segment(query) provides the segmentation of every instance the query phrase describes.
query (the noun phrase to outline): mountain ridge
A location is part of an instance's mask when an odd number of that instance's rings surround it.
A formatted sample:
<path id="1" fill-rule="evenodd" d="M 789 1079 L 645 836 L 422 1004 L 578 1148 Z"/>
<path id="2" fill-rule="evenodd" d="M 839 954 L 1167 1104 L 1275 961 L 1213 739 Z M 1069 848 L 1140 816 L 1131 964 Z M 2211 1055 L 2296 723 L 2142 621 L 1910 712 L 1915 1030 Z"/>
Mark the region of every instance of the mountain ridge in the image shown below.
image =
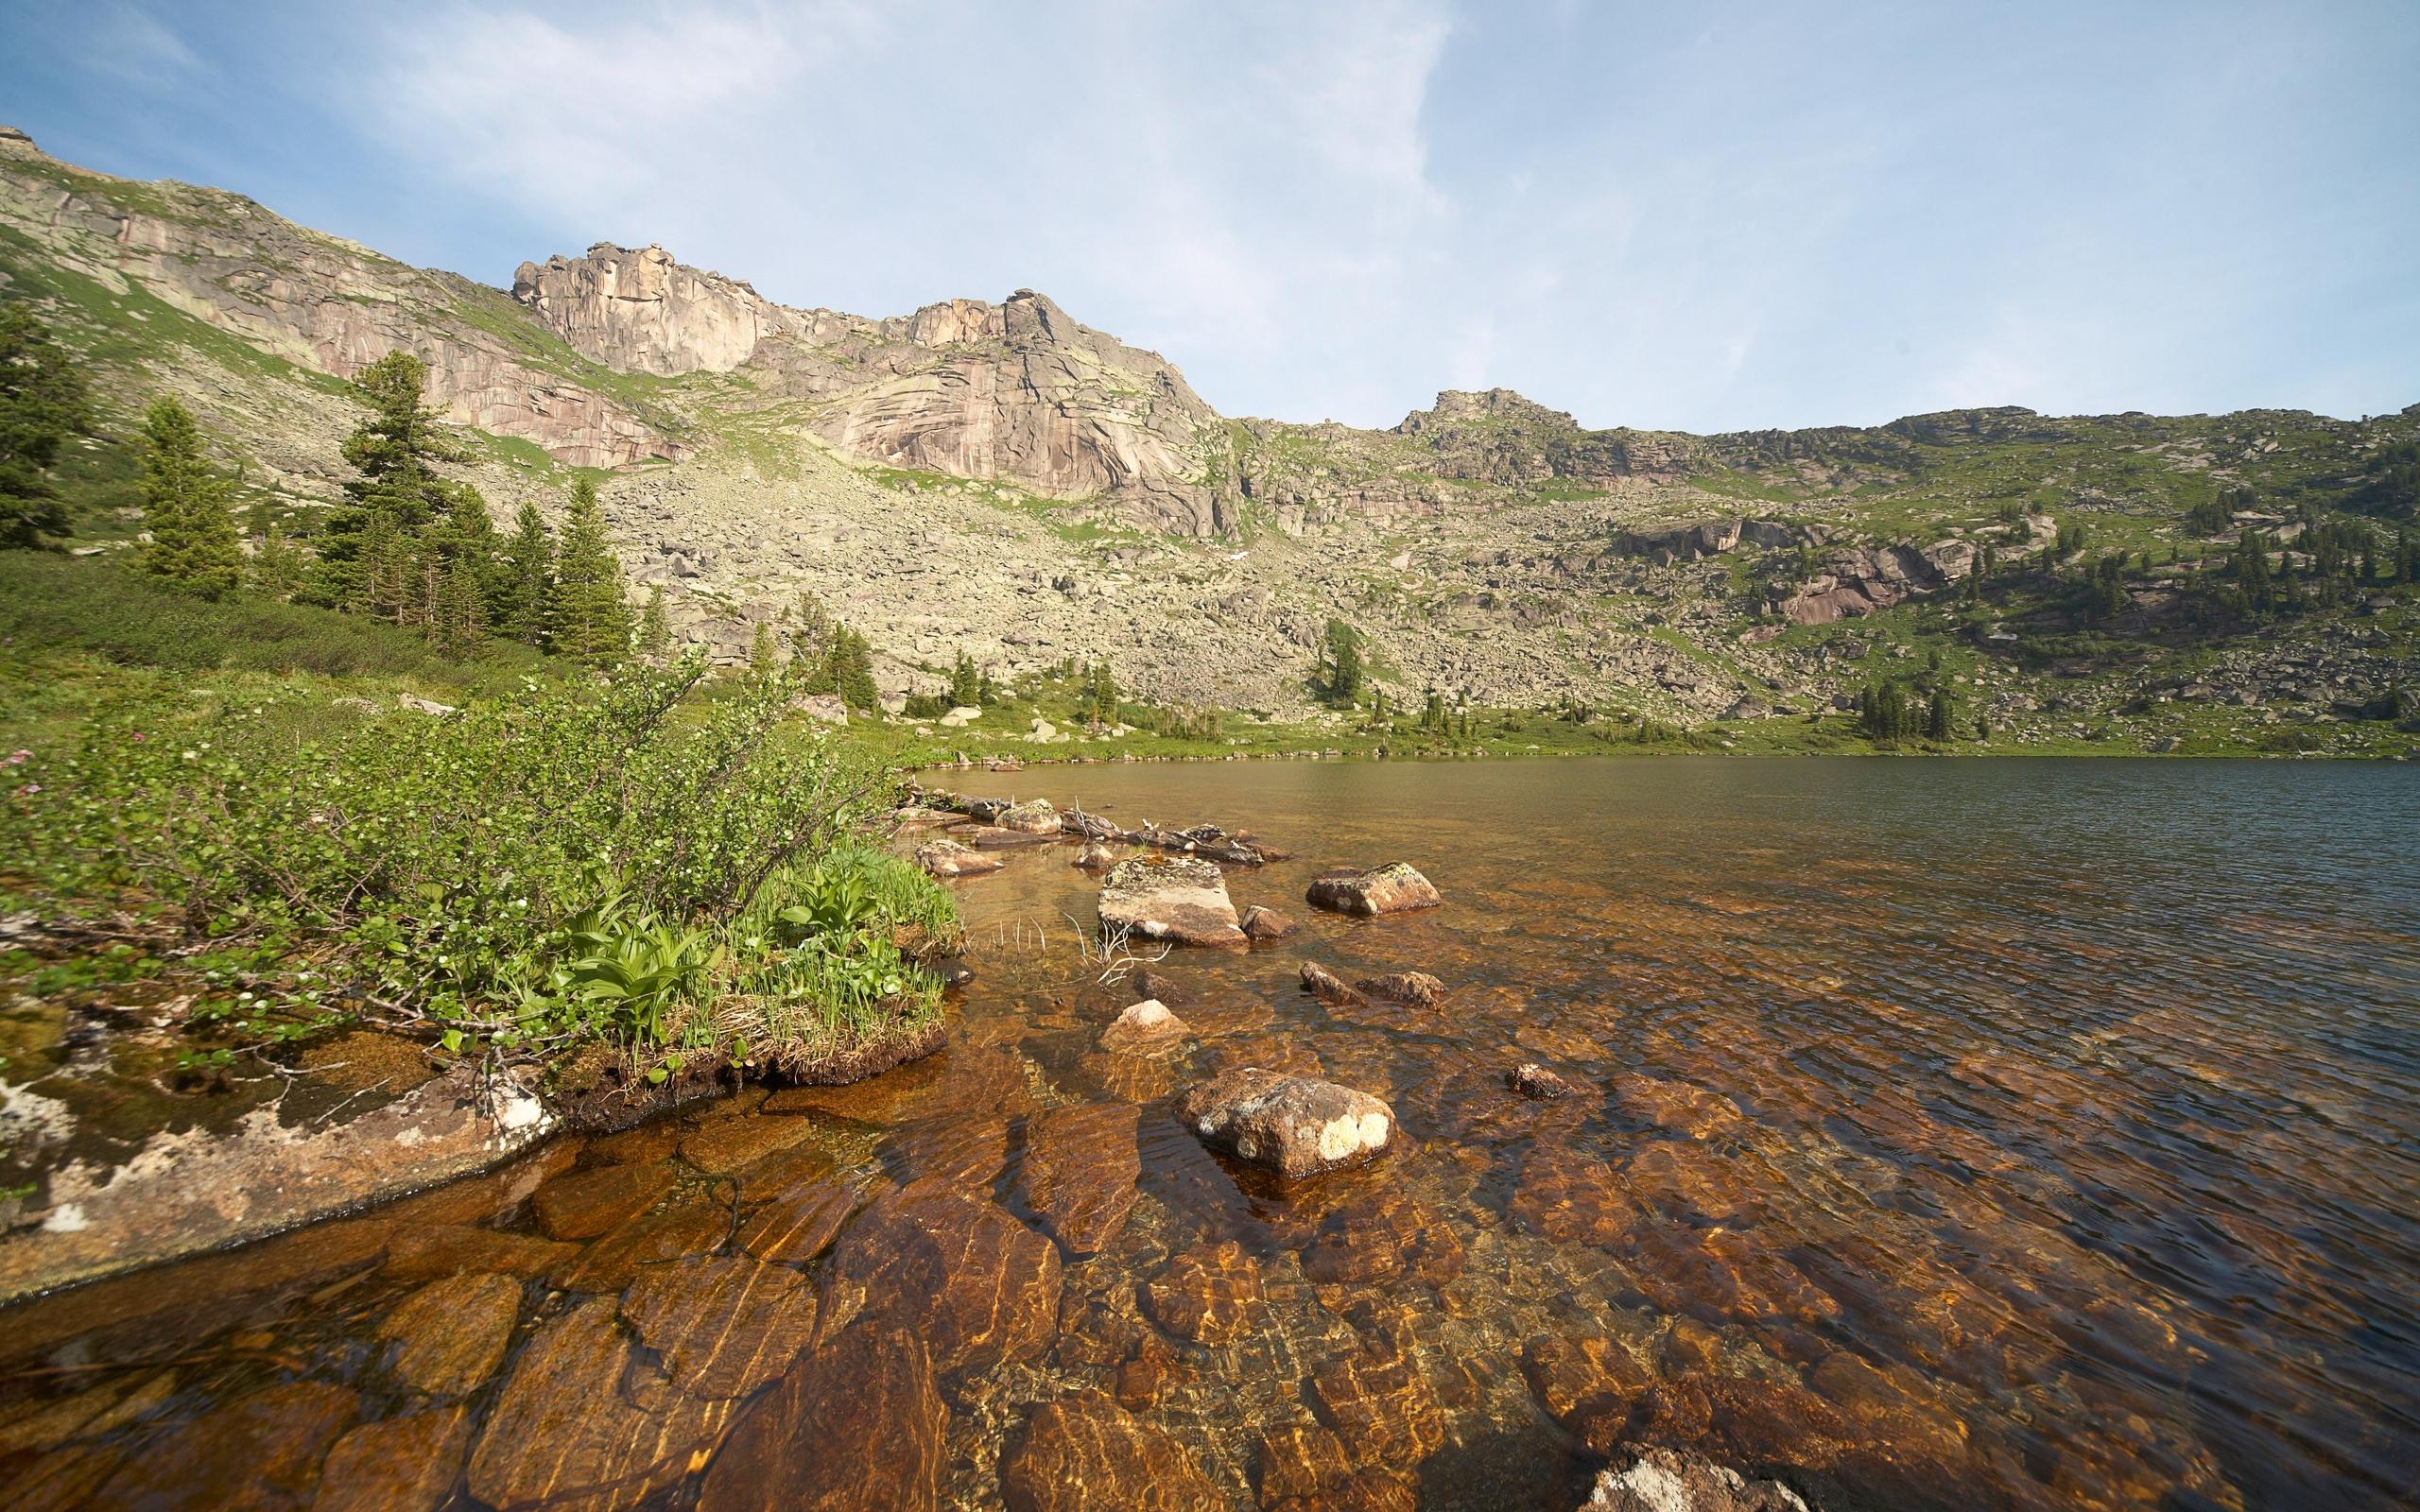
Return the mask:
<path id="1" fill-rule="evenodd" d="M 553 510 L 564 467 L 601 469 L 605 508 L 632 577 L 666 591 L 681 634 L 739 658 L 755 626 L 812 593 L 873 637 L 888 692 L 930 691 L 960 649 L 1005 675 L 1108 657 L 1144 696 L 1227 707 L 1307 710 L 1307 668 L 1333 618 L 1363 630 L 1380 685 L 1496 705 L 1574 704 L 1694 723 L 1741 710 L 1821 712 L 1887 670 L 1906 636 L 1844 632 L 1917 606 L 1938 620 L 1979 569 L 2077 530 L 2095 549 L 2174 558 L 2129 575 L 2121 645 L 2064 663 L 2098 680 L 2090 698 L 2037 694 L 2038 675 L 1983 656 L 1966 696 L 2020 731 L 2052 700 L 2107 718 L 2218 635 L 2177 586 L 2221 549 L 2186 521 L 2222 498 L 2257 499 L 2217 518 L 2368 508 L 2389 457 L 2420 432 L 2420 407 L 2353 422 L 2278 409 L 2213 417 L 2047 417 L 2014 405 L 1902 417 L 1884 424 L 1698 435 L 1621 427 L 1596 430 L 1511 389 L 1447 390 L 1389 429 L 1220 416 L 1166 358 L 1083 325 L 1041 293 L 942 301 L 887 318 L 780 305 L 744 281 L 612 242 L 522 264 L 509 291 L 403 263 L 282 218 L 239 194 L 88 173 L 0 130 L 0 293 L 37 301 L 90 361 L 121 421 L 163 388 L 183 397 L 243 471 L 254 511 L 302 536 L 347 472 L 337 447 L 355 414 L 344 379 L 388 350 L 410 350 L 431 365 L 431 399 L 467 438 L 466 473 L 501 515 L 525 496 Z M 1958 657 L 2073 634 L 2061 567 L 2042 570 L 1988 622 L 1950 626 Z M 2328 624 L 2363 696 L 2376 698 L 2392 670 L 2350 650 L 2375 627 Z M 94 530 L 128 529 L 124 484 L 95 492 Z M 2243 643 L 2244 677 L 2260 693 L 2282 648 Z"/>

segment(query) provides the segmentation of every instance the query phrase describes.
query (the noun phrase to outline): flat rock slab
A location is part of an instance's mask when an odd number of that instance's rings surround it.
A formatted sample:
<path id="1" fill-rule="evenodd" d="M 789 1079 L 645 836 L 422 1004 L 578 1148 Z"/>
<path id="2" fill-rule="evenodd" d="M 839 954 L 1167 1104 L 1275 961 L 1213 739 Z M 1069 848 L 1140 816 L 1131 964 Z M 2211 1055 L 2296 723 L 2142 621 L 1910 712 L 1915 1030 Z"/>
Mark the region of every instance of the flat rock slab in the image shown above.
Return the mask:
<path id="1" fill-rule="evenodd" d="M 1044 836 L 1056 836 L 1063 832 L 1063 819 L 1058 810 L 1047 799 L 1033 799 L 1023 803 L 1014 804 L 1000 813 L 994 821 L 998 828 Z"/>
<path id="2" fill-rule="evenodd" d="M 1441 899 L 1435 887 L 1416 868 L 1400 861 L 1370 868 L 1340 868 L 1315 879 L 1306 891 L 1306 902 L 1314 907 L 1363 918 L 1440 906 Z"/>
<path id="3" fill-rule="evenodd" d="M 851 1328 L 793 1366 L 777 1386 L 751 1405 L 715 1458 L 700 1490 L 699 1512 L 759 1512 L 770 1506 L 805 1512 L 928 1512 L 939 1505 L 948 1410 L 940 1394 L 933 1362 L 916 1334 L 860 1327 Z"/>
<path id="4" fill-rule="evenodd" d="M 434 1512 L 451 1499 L 470 1446 L 472 1426 L 467 1407 L 453 1404 L 364 1424 L 345 1434 L 327 1454 L 311 1512 Z"/>
<path id="5" fill-rule="evenodd" d="M 1105 877 L 1098 903 L 1099 919 L 1104 931 L 1126 930 L 1136 938 L 1187 945 L 1244 948 L 1250 943 L 1239 925 L 1220 870 L 1215 863 L 1188 858 L 1147 856 L 1129 859 L 1114 866 Z"/>
<path id="6" fill-rule="evenodd" d="M 676 1173 L 664 1163 L 609 1165 L 563 1174 L 545 1182 L 535 1194 L 532 1206 L 540 1228 L 550 1239 L 569 1241 L 587 1240 L 610 1231 L 650 1209 L 672 1186 Z"/>
<path id="7" fill-rule="evenodd" d="M 1363 1161 L 1382 1152 L 1393 1138 L 1396 1122 L 1390 1107 L 1375 1096 L 1332 1083 L 1255 1067 L 1239 1067 L 1195 1087 L 1180 1104 L 1179 1118 L 1209 1145 L 1288 1177 L 1299 1177 Z"/>
<path id="8" fill-rule="evenodd" d="M 462 1397 L 483 1385 L 502 1363 L 520 1307 L 523 1285 L 513 1277 L 490 1273 L 462 1275 L 433 1282 L 407 1297 L 380 1322 L 378 1335 L 397 1343 L 391 1368 L 398 1379 L 415 1390 L 438 1397 Z"/>
<path id="9" fill-rule="evenodd" d="M 661 1375 L 635 1365 L 632 1346 L 616 1322 L 617 1299 L 595 1297 L 542 1326 L 522 1352 L 489 1416 L 470 1463 L 467 1485 L 473 1497 L 504 1512 L 541 1506 L 596 1512 L 636 1504 L 685 1479 L 695 1456 L 710 1449 L 733 1412 L 733 1402 L 701 1400 L 675 1388 Z"/>
<path id="10" fill-rule="evenodd" d="M 1026 1151 L 1017 1180 L 1021 1202 L 1072 1257 L 1089 1256 L 1106 1250 L 1123 1230 L 1139 1194 L 1139 1108 L 1124 1103 L 1062 1108 L 1029 1116 L 1025 1125 Z"/>
<path id="11" fill-rule="evenodd" d="M 0 1303 L 38 1290 L 128 1270 L 266 1235 L 326 1214 L 478 1170 L 527 1146 L 553 1125 L 537 1099 L 501 1084 L 483 1088 L 468 1067 L 450 1072 L 354 1119 L 320 1125 L 282 1125 L 275 1108 L 256 1108 L 225 1135 L 196 1128 L 157 1133 L 122 1165 L 101 1169 L 77 1160 L 51 1173 L 43 1221 L 0 1236 Z"/>
<path id="12" fill-rule="evenodd" d="M 1216 1512 L 1229 1504 L 1195 1464 L 1196 1456 L 1174 1438 L 1136 1418 L 1107 1397 L 1080 1393 L 1043 1404 L 1030 1415 L 1021 1436 L 1001 1458 L 1001 1490 L 1009 1512 Z"/>
<path id="13" fill-rule="evenodd" d="M 711 1400 L 744 1397 L 786 1371 L 814 1336 L 816 1296 L 800 1271 L 751 1258 L 699 1255 L 642 1271 L 622 1297 L 621 1315 L 663 1362 L 675 1385 L 693 1396 Z"/>

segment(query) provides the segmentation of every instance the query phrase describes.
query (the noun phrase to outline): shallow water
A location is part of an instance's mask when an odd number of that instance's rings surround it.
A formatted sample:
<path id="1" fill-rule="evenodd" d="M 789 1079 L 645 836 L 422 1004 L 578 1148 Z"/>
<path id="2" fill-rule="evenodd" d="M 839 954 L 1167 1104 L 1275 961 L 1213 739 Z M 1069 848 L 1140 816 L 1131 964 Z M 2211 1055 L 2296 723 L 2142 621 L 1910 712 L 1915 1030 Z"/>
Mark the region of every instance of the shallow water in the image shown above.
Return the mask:
<path id="1" fill-rule="evenodd" d="M 976 778 L 977 791 L 1081 800 L 1119 820 L 1247 827 L 1297 859 L 1228 877 L 1238 905 L 1270 902 L 1305 927 L 1253 954 L 1181 953 L 1150 969 L 1195 1038 L 1161 1058 L 1102 1052 L 1098 1031 L 1134 994 L 1078 951 L 1094 887 L 1060 846 L 1012 853 L 1008 871 L 959 885 L 977 971 L 942 1056 L 857 1088 L 745 1096 L 626 1135 L 556 1144 L 503 1172 L 274 1242 L 0 1313 L 0 1467 L 36 1505 L 805 1505 L 1096 1506 L 1573 1506 L 1606 1450 L 1658 1440 L 1778 1470 L 1828 1506 L 2332 1508 L 2401 1503 L 2420 1439 L 2420 775 L 2407 768 L 2215 763 L 1635 760 L 1450 765 L 1291 764 L 1059 768 Z M 1172 1119 L 1171 1092 L 1233 1063 L 1309 1070 L 1389 1098 L 1408 1138 L 1377 1164 L 1282 1191 L 1221 1165 Z M 1310 913 L 1302 886 L 1327 865 L 1404 858 L 1438 883 L 1442 910 L 1366 923 Z M 1321 1008 L 1296 986 L 1305 958 L 1350 978 L 1420 969 L 1448 987 L 1436 1007 Z M 1576 1094 L 1532 1103 L 1504 1084 L 1524 1059 L 1560 1071 Z"/>

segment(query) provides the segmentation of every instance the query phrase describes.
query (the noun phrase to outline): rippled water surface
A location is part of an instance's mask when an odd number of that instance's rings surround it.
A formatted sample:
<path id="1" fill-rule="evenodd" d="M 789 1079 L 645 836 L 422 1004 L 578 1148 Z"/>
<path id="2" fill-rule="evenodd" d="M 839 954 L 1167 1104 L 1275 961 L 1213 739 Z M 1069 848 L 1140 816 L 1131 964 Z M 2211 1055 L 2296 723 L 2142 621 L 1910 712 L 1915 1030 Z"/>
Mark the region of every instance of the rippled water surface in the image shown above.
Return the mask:
<path id="1" fill-rule="evenodd" d="M 1300 933 L 1249 954 L 1179 953 L 1150 971 L 1194 1037 L 1157 1057 L 1104 1052 L 1099 1029 L 1138 993 L 1079 953 L 1094 889 L 1064 846 L 1014 852 L 1006 872 L 959 885 L 977 971 L 941 1057 L 856 1088 L 750 1094 L 618 1136 L 559 1143 L 500 1173 L 233 1254 L 100 1285 L 0 1314 L 0 1463 L 31 1505 L 660 1506 L 1571 1507 L 1607 1452 L 1663 1441 L 1778 1471 L 1827 1506 L 2284 1508 L 2395 1505 L 2410 1497 L 2420 1421 L 2420 776 L 2409 768 L 2189 763 L 1643 760 L 1450 765 L 1281 764 L 1049 769 L 974 778 L 977 791 L 1079 800 L 1121 821 L 1245 827 L 1296 859 L 1228 876 L 1236 900 L 1294 914 Z M 1173 1120 L 1173 1091 L 1239 1063 L 1311 1071 L 1388 1098 L 1408 1138 L 1378 1164 L 1281 1191 L 1221 1164 Z M 1409 860 L 1443 891 L 1442 910 L 1365 923 L 1309 913 L 1303 885 L 1330 864 Z M 1296 986 L 1305 958 L 1351 978 L 1419 969 L 1447 984 L 1434 1007 L 1322 1008 Z M 1560 1102 L 1515 1096 L 1505 1074 L 1532 1059 L 1575 1084 Z"/>

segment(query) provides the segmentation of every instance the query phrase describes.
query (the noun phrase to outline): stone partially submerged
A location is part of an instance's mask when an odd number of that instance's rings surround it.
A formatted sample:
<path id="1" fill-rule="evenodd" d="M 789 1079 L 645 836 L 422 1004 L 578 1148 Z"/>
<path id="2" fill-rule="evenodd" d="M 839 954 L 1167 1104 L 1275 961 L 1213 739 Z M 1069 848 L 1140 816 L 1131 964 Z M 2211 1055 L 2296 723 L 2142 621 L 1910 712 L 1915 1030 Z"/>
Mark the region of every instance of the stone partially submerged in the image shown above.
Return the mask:
<path id="1" fill-rule="evenodd" d="M 1012 805 L 1000 813 L 994 822 L 1000 828 L 1030 834 L 1054 836 L 1062 833 L 1063 823 L 1061 813 L 1048 800 L 1037 799 Z"/>
<path id="2" fill-rule="evenodd" d="M 917 848 L 916 856 L 918 863 L 932 876 L 944 879 L 986 873 L 1002 869 L 1007 863 L 996 856 L 985 855 L 957 841 L 945 838 L 936 838 Z"/>
<path id="3" fill-rule="evenodd" d="M 1189 945 L 1240 948 L 1248 946 L 1219 869 L 1214 863 L 1190 858 L 1146 856 L 1120 861 L 1105 877 L 1098 903 L 1099 921 L 1105 933 L 1122 930 L 1140 939 Z"/>
<path id="4" fill-rule="evenodd" d="M 1811 1512 L 1806 1500 L 1777 1481 L 1751 1481 L 1737 1471 L 1685 1451 L 1654 1447 L 1625 1467 L 1602 1470 L 1581 1512 Z"/>
<path id="5" fill-rule="evenodd" d="M 1227 1072 L 1187 1092 L 1179 1109 L 1182 1121 L 1209 1145 L 1289 1178 L 1304 1177 L 1365 1161 L 1382 1152 L 1392 1140 L 1396 1122 L 1389 1105 L 1374 1095 L 1329 1082 L 1246 1066 Z"/>
<path id="6" fill-rule="evenodd" d="M 1400 861 L 1367 869 L 1341 868 L 1328 872 L 1314 881 L 1306 891 L 1306 900 L 1313 907 L 1365 918 L 1439 906 L 1441 900 L 1436 888 L 1415 868 Z"/>

